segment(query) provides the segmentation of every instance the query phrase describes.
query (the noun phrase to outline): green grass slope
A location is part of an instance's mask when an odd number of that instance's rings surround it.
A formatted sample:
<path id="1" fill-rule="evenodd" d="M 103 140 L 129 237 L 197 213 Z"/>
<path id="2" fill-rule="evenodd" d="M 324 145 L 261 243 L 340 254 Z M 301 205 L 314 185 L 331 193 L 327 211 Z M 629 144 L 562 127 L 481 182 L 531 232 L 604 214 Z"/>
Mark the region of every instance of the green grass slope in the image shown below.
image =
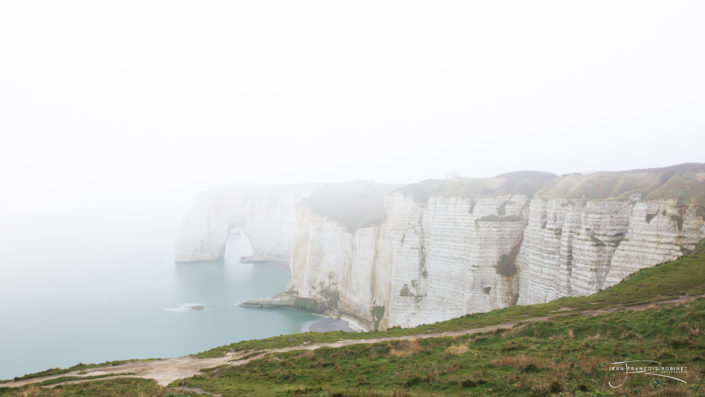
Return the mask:
<path id="1" fill-rule="evenodd" d="M 63 397 L 67 396 L 76 397 L 90 396 L 101 397 L 164 397 L 171 394 L 175 397 L 179 395 L 158 385 L 155 381 L 135 378 L 118 378 L 120 379 L 99 380 L 83 383 L 62 385 L 55 388 L 44 388 L 39 385 L 31 385 L 15 389 L 0 387 L 0 396 L 35 397 L 33 396 L 50 397 Z M 190 394 L 190 396 L 195 396 L 198 394 Z"/>
<path id="2" fill-rule="evenodd" d="M 699 300 L 693 303 L 674 308 L 666 307 L 640 311 L 617 312 L 595 317 L 567 316 L 557 320 L 519 326 L 509 331 L 480 335 L 356 345 L 340 348 L 324 348 L 313 351 L 274 354 L 241 367 L 221 367 L 192 378 L 178 381 L 173 385 L 195 387 L 229 396 L 251 395 L 262 396 L 306 395 L 311 396 L 357 396 L 500 395 L 635 395 L 690 396 L 705 392 L 703 374 L 705 363 L 705 301 Z M 619 383 L 620 377 L 608 371 L 611 362 L 636 359 L 659 360 L 665 365 L 687 366 L 689 370 L 682 377 L 688 384 L 671 381 L 656 383 L 649 377 L 633 375 L 624 387 L 612 390 L 606 382 Z"/>

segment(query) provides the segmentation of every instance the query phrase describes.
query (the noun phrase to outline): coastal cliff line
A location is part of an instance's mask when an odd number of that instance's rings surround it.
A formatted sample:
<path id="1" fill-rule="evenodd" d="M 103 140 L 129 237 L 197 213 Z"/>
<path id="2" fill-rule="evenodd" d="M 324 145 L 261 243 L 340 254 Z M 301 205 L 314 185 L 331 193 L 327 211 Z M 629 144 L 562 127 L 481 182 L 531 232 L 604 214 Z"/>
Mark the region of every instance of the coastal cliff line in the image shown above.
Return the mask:
<path id="1" fill-rule="evenodd" d="M 378 185 L 367 183 L 299 186 L 233 187 L 202 193 L 186 220 L 176 247 L 178 261 L 213 260 L 223 256 L 229 230 L 239 226 L 250 237 L 256 259 L 289 260 L 292 277 L 287 290 L 272 299 L 252 301 L 245 305 L 260 307 L 294 307 L 350 319 L 368 329 L 384 329 L 396 326 L 409 327 L 514 305 L 546 302 L 564 296 L 586 295 L 613 285 L 639 269 L 672 260 L 694 249 L 699 240 L 705 236 L 705 164 L 684 164 L 667 168 L 559 176 L 540 172 L 516 172 L 483 179 L 432 180 L 405 186 Z"/>

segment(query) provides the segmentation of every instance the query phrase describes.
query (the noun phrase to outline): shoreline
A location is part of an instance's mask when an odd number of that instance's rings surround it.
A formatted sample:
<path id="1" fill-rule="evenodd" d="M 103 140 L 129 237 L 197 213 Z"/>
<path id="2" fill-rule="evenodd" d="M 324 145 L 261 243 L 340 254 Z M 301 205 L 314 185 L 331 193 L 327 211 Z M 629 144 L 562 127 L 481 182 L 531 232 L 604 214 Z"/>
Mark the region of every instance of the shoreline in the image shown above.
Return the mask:
<path id="1" fill-rule="evenodd" d="M 339 318 L 335 318 L 324 316 L 320 316 L 320 318 L 315 320 L 309 321 L 303 324 L 302 328 L 302 332 L 330 332 L 334 331 L 351 332 L 363 332 L 364 330 L 357 324 L 347 319 Z"/>
<path id="2" fill-rule="evenodd" d="M 288 261 L 279 260 L 275 259 L 262 259 L 256 258 L 249 256 L 251 257 L 241 257 L 237 259 L 237 263 L 250 264 L 267 264 L 276 266 L 284 270 L 289 274 L 291 274 L 291 269 Z M 214 264 L 227 265 L 225 257 L 221 257 L 216 259 L 208 260 L 180 261 L 174 261 L 174 265 L 189 265 L 210 264 Z M 232 264 L 235 262 L 229 262 Z"/>
<path id="3" fill-rule="evenodd" d="M 291 276 L 291 269 L 288 261 L 275 260 L 263 259 L 259 259 L 251 257 L 240 257 L 239 262 L 244 263 L 257 265 L 258 264 L 267 264 L 276 266 L 284 270 Z"/>
<path id="4" fill-rule="evenodd" d="M 265 308 L 280 308 L 303 311 L 314 315 L 320 318 L 303 323 L 301 328 L 302 332 L 330 332 L 334 331 L 351 332 L 364 332 L 368 330 L 355 319 L 349 316 L 342 315 L 336 318 L 327 316 L 323 314 L 324 310 L 317 312 L 314 310 L 307 310 L 299 305 L 296 305 L 296 297 L 292 296 L 288 296 L 282 292 L 271 298 L 249 300 L 235 304 L 241 307 L 262 309 Z M 277 260 L 265 259 L 259 259 L 251 257 L 241 257 L 239 262 L 253 264 L 269 264 L 277 266 L 291 275 L 291 270 L 289 262 Z"/>
<path id="5" fill-rule="evenodd" d="M 259 299 L 250 300 L 236 304 L 241 307 L 256 309 L 284 309 L 301 311 L 321 317 L 320 319 L 311 321 L 306 323 L 302 326 L 302 332 L 322 332 L 333 331 L 362 332 L 369 331 L 363 322 L 353 316 L 347 314 L 343 311 L 337 310 L 333 313 L 336 317 L 326 315 L 329 311 L 317 301 L 311 298 L 305 298 L 281 293 L 271 298 Z"/>

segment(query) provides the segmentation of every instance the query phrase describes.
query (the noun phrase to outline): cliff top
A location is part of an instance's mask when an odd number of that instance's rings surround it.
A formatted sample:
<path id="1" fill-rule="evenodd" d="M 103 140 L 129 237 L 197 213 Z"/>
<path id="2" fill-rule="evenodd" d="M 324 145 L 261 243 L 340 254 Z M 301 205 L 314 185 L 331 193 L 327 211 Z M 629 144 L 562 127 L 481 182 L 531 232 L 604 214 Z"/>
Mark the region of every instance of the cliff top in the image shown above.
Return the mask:
<path id="1" fill-rule="evenodd" d="M 628 199 L 631 194 L 638 193 L 645 199 L 651 200 L 675 198 L 683 205 L 695 204 L 705 208 L 705 164 L 687 163 L 670 167 L 584 174 L 570 174 L 559 176 L 545 172 L 529 171 L 522 171 L 503 174 L 490 178 L 456 178 L 448 180 L 428 180 L 400 187 L 397 191 L 412 196 L 416 201 L 425 202 L 431 196 L 455 196 L 473 199 L 477 197 L 513 194 L 522 194 L 530 197 L 535 195 L 544 199 L 553 199 L 557 198 L 595 200 L 606 199 Z"/>
<path id="2" fill-rule="evenodd" d="M 353 182 L 351 183 L 329 184 L 321 186 L 314 190 L 311 195 L 302 200 L 301 204 L 309 207 L 318 214 L 327 217 L 351 230 L 382 223 L 386 215 L 384 204 L 384 195 L 396 188 L 396 185 L 384 185 L 371 182 Z"/>
<path id="3" fill-rule="evenodd" d="M 661 168 L 631 170 L 618 172 L 600 172 L 588 174 L 574 174 L 562 176 L 554 180 L 545 188 L 538 192 L 537 196 L 545 199 L 558 198 L 576 199 L 581 198 L 589 200 L 602 199 L 627 199 L 630 194 L 639 193 L 646 199 L 652 200 L 670 198 L 677 198 L 684 205 L 693 203 L 701 206 L 705 205 L 705 164 L 688 163 L 684 164 Z"/>
<path id="4" fill-rule="evenodd" d="M 446 196 L 457 196 L 465 198 L 474 198 L 484 196 L 515 194 L 521 194 L 531 197 L 540 189 L 546 186 L 548 182 L 556 178 L 555 174 L 536 171 L 518 171 L 499 175 L 491 178 L 456 178 L 448 180 L 427 180 L 419 183 L 407 185 L 397 190 L 400 192 L 412 196 L 415 200 L 423 202 L 433 195 Z"/>

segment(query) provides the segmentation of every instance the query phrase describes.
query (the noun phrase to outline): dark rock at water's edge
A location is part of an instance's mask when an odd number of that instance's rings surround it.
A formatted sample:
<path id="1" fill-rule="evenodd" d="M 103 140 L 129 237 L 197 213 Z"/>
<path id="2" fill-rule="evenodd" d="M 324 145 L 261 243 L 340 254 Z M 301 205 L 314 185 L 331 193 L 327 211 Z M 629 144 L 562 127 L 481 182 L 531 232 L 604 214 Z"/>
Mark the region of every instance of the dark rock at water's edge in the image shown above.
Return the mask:
<path id="1" fill-rule="evenodd" d="M 356 332 L 360 332 L 359 330 L 352 328 L 348 322 L 344 320 L 340 319 L 326 318 L 320 318 L 322 319 L 315 320 L 308 323 L 304 326 L 304 331 L 311 332 L 329 332 L 333 331 Z"/>
<path id="2" fill-rule="evenodd" d="M 371 324 L 366 323 L 364 318 L 360 318 L 353 313 L 329 307 L 325 303 L 315 299 L 296 296 L 286 293 L 281 293 L 272 298 L 248 300 L 239 304 L 240 307 L 259 309 L 288 309 L 299 310 L 315 314 L 332 316 L 315 320 L 305 327 L 305 331 L 321 332 L 336 331 L 342 331 L 355 332 L 372 329 Z M 336 317 L 341 317 L 351 320 L 349 321 L 339 319 Z"/>

